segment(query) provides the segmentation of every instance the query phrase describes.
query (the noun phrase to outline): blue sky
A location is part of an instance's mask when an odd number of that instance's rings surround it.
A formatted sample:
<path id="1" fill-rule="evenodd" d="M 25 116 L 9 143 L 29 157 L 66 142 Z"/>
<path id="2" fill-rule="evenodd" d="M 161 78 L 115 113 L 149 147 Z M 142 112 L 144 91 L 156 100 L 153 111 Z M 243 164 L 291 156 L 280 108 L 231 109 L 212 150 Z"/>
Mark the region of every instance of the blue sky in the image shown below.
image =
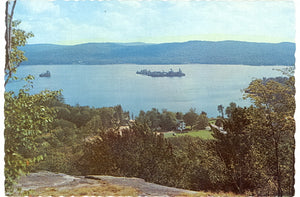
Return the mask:
<path id="1" fill-rule="evenodd" d="M 41 0 L 18 0 L 14 18 L 22 20 L 21 28 L 27 31 L 32 31 L 36 36 L 27 41 L 30 43 L 76 44 L 88 42 L 143 42 L 152 43 L 175 42 L 182 42 L 190 40 L 209 40 L 213 41 L 226 40 L 235 40 L 261 42 L 295 42 L 295 7 L 293 1 L 286 0 L 282 1 L 278 0 L 252 1 L 248 0 L 222 1 L 203 1 L 189 0 L 191 1 L 175 0 L 127 0 L 119 1 L 113 0 L 95 1 L 67 1 L 59 0 L 55 1 Z"/>

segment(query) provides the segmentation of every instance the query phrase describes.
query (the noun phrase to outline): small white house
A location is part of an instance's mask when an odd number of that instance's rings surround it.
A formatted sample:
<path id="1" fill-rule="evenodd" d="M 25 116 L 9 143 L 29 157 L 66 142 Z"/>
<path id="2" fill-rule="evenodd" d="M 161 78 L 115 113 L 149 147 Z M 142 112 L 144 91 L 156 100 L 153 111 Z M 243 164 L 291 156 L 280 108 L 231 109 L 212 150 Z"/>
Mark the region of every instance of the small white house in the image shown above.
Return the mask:
<path id="1" fill-rule="evenodd" d="M 178 123 L 177 131 L 178 130 L 182 132 L 184 130 L 185 130 L 186 125 L 184 121 L 183 120 L 179 120 Z"/>

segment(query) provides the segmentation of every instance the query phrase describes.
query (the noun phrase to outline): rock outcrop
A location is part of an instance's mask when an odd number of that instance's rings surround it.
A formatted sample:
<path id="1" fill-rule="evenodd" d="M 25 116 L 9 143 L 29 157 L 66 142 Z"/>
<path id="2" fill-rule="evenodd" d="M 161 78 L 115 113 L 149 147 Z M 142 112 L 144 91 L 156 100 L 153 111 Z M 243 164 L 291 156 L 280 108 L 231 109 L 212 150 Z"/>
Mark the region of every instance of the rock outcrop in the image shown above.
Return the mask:
<path id="1" fill-rule="evenodd" d="M 32 173 L 22 177 L 20 179 L 18 182 L 17 187 L 21 188 L 22 191 L 41 191 L 47 188 L 55 188 L 55 191 L 60 190 L 71 190 L 76 188 L 85 187 L 96 187 L 107 186 L 108 184 L 134 188 L 139 192 L 138 196 L 182 196 L 182 194 L 192 195 L 198 193 L 193 191 L 175 188 L 169 187 L 164 186 L 152 183 L 145 182 L 143 179 L 137 178 L 118 177 L 97 175 L 79 176 L 72 176 L 60 173 L 56 173 L 45 171 L 41 171 L 43 172 Z M 96 195 L 104 195 L 100 193 Z"/>

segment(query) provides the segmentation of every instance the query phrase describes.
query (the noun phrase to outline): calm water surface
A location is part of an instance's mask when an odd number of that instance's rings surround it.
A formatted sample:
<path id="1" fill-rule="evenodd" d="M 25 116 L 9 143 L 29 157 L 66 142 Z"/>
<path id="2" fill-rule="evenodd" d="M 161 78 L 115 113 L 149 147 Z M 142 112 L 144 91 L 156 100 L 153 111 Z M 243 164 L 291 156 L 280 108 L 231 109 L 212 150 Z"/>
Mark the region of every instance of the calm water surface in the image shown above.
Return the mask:
<path id="1" fill-rule="evenodd" d="M 281 66 L 256 66 L 234 65 L 203 65 L 197 64 L 175 65 L 123 65 L 39 65 L 21 66 L 18 71 L 18 75 L 20 78 L 32 73 L 35 77 L 31 93 L 37 93 L 45 89 L 56 90 L 62 89 L 64 98 L 66 103 L 72 105 L 78 104 L 82 106 L 100 107 L 113 106 L 121 104 L 124 110 L 129 111 L 137 116 L 140 110 L 149 110 L 154 107 L 160 109 L 167 109 L 175 112 L 179 111 L 183 112 L 187 112 L 191 107 L 196 108 L 198 113 L 202 111 L 207 112 L 209 117 L 218 116 L 217 105 L 221 104 L 226 107 L 231 101 L 235 102 L 241 106 L 249 105 L 249 101 L 242 100 L 242 89 L 246 88 L 253 79 L 265 77 L 274 77 L 282 75 L 276 69 L 284 68 Z M 186 75 L 185 77 L 161 78 L 154 78 L 136 74 L 136 70 L 147 69 L 154 71 L 167 71 L 171 68 L 177 72 L 180 67 Z M 12 82 L 7 85 L 7 91 L 11 90 L 15 91 L 23 86 L 26 82 L 20 81 Z M 46 71 L 48 69 L 51 73 L 51 78 L 41 78 L 37 75 Z"/>

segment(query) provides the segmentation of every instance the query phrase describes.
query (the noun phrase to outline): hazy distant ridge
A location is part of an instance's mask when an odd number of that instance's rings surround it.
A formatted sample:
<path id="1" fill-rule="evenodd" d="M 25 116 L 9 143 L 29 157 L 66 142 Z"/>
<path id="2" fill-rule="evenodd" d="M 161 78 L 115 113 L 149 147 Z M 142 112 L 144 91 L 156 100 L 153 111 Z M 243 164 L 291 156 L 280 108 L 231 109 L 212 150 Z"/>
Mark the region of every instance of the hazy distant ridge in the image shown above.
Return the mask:
<path id="1" fill-rule="evenodd" d="M 283 42 L 285 43 L 257 43 L 251 42 L 229 41 L 209 42 L 211 41 L 188 41 L 190 42 L 178 43 L 148 44 L 142 43 L 89 43 L 71 46 L 65 45 L 38 44 L 30 45 L 26 45 L 23 49 L 29 61 L 22 63 L 32 65 L 39 64 L 43 64 L 47 65 L 52 64 L 186 64 L 190 63 L 209 64 L 234 64 L 257 65 L 295 65 L 295 43 Z"/>

